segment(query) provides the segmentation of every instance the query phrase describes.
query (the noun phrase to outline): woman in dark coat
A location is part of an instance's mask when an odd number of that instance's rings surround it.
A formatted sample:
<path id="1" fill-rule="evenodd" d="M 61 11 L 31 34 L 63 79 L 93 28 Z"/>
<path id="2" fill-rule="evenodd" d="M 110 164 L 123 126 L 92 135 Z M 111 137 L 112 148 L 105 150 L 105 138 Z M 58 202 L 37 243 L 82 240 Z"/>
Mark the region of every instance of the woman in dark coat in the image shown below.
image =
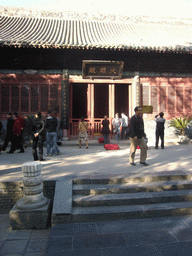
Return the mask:
<path id="1" fill-rule="evenodd" d="M 102 122 L 102 127 L 103 125 L 102 132 L 104 139 L 104 144 L 109 144 L 109 136 L 110 132 L 109 127 L 109 119 L 108 121 L 107 116 L 104 116 L 104 120 Z"/>

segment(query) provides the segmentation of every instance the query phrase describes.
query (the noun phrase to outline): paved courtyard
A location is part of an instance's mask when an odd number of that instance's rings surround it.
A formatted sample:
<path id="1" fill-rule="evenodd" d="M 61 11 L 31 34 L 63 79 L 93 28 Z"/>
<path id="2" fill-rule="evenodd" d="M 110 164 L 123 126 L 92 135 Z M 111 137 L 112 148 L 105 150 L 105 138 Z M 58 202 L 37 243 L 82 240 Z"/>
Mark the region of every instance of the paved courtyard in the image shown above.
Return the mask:
<path id="1" fill-rule="evenodd" d="M 26 256 L 33 255 L 37 256 L 42 255 L 100 255 L 104 256 L 111 255 L 192 255 L 192 219 L 190 216 L 182 217 L 168 217 L 137 220 L 130 220 L 88 223 L 76 223 L 56 226 L 51 229 L 43 230 L 22 230 L 14 231 L 9 228 L 9 218 L 8 214 L 0 215 L 0 255 L 4 255 L 15 256 L 19 255 Z M 152 174 L 159 172 L 169 173 L 176 170 L 188 173 L 192 173 L 192 145 L 177 145 L 168 142 L 164 150 L 159 149 L 155 150 L 153 146 L 149 146 L 147 163 L 150 165 L 146 167 L 139 164 L 139 150 L 137 150 L 136 157 L 136 166 L 130 166 L 128 159 L 129 151 L 129 141 L 119 141 L 120 150 L 116 151 L 106 151 L 103 146 L 96 141 L 91 141 L 88 150 L 84 147 L 79 149 L 76 141 L 64 142 L 61 148 L 61 154 L 54 157 L 45 157 L 46 161 L 42 163 L 42 176 L 44 180 L 70 179 L 80 177 L 92 177 L 119 176 L 133 174 L 139 175 Z M 19 181 L 23 179 L 21 167 L 22 163 L 33 161 L 32 156 L 31 147 L 27 147 L 25 154 L 6 154 L 4 151 L 0 156 L 0 182 L 9 181 Z"/>

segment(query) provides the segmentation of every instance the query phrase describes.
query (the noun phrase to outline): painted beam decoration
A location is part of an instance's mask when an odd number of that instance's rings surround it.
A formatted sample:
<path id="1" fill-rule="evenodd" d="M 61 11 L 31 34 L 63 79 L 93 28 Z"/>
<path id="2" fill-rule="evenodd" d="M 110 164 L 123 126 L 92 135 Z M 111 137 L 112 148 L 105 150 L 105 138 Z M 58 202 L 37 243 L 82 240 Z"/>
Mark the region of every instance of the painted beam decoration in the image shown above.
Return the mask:
<path id="1" fill-rule="evenodd" d="M 153 106 L 149 105 L 143 105 L 142 107 L 141 105 L 142 111 L 142 113 L 152 114 L 153 112 Z"/>
<path id="2" fill-rule="evenodd" d="M 124 62 L 122 61 L 101 61 L 87 60 L 83 60 L 82 65 L 82 75 L 83 79 L 95 79 L 99 78 L 106 79 L 121 79 L 124 65 Z"/>

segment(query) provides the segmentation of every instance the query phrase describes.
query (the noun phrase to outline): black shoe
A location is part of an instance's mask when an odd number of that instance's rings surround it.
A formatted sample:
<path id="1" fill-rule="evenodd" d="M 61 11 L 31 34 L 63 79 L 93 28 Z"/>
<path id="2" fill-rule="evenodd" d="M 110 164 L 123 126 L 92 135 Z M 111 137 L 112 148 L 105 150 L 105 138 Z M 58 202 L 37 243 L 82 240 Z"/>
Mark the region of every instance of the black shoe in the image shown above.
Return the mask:
<path id="1" fill-rule="evenodd" d="M 38 161 L 40 159 L 38 158 L 36 159 L 34 159 L 34 161 Z"/>
<path id="2" fill-rule="evenodd" d="M 158 147 L 155 147 L 155 149 L 158 149 Z"/>
<path id="3" fill-rule="evenodd" d="M 85 148 L 88 149 L 88 147 Z"/>
<path id="4" fill-rule="evenodd" d="M 38 161 L 46 161 L 46 159 L 43 159 L 43 158 Z"/>
<path id="5" fill-rule="evenodd" d="M 145 162 L 141 162 L 139 163 L 145 166 L 148 166 L 149 164 Z"/>
<path id="6" fill-rule="evenodd" d="M 24 153 L 26 151 L 20 151 L 17 153 Z"/>
<path id="7" fill-rule="evenodd" d="M 129 164 L 133 165 L 131 166 L 136 166 L 136 164 L 134 162 Z"/>
<path id="8" fill-rule="evenodd" d="M 164 149 L 164 146 L 160 147 L 163 149 Z"/>
<path id="9" fill-rule="evenodd" d="M 10 154 L 13 154 L 15 152 L 13 151 L 10 151 L 6 153 Z"/>

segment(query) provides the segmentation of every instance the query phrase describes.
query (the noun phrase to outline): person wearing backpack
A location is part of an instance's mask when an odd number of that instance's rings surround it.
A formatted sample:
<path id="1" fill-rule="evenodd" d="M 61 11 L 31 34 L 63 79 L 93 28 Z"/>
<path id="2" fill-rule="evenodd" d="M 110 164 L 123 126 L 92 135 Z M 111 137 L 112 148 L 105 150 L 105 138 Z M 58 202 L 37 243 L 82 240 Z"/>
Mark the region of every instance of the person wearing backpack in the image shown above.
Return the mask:
<path id="1" fill-rule="evenodd" d="M 161 140 L 161 148 L 164 149 L 164 128 L 165 130 L 164 125 L 166 120 L 167 119 L 163 118 L 164 114 L 163 112 L 160 112 L 159 115 L 156 115 L 154 120 L 156 121 L 156 140 L 155 149 L 158 149 L 159 140 L 159 136 Z"/>

